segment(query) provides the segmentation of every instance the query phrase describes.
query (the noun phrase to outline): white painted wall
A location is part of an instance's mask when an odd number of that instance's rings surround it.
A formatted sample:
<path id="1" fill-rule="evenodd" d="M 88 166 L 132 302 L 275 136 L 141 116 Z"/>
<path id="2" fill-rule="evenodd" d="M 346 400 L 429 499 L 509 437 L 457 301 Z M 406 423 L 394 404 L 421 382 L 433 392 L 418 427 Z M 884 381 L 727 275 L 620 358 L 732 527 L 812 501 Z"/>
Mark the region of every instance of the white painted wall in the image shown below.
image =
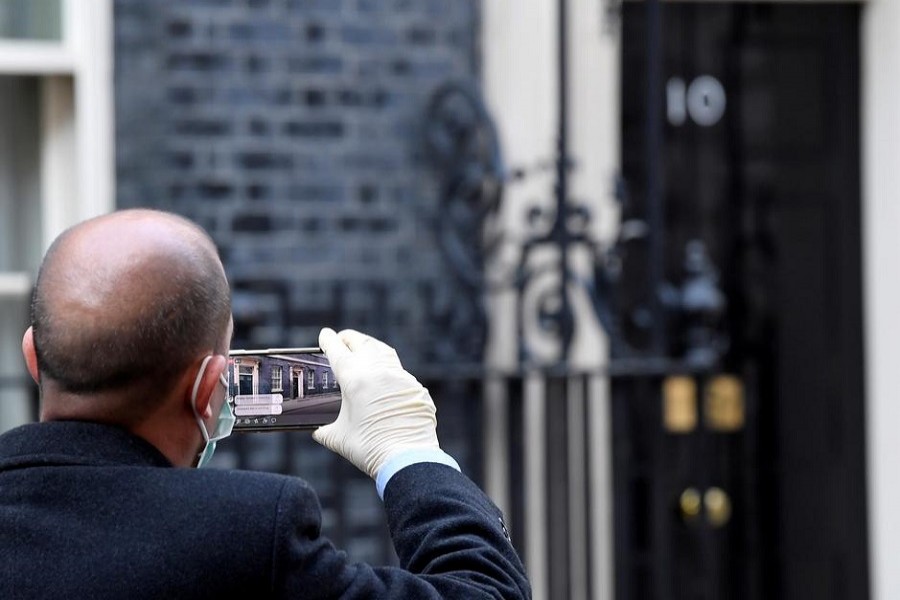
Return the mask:
<path id="1" fill-rule="evenodd" d="M 555 19 L 554 1 L 546 0 L 493 0 L 482 4 L 483 16 L 482 32 L 484 92 L 496 123 L 507 168 L 529 167 L 552 158 L 555 105 L 553 78 L 555 74 L 552 49 Z M 542 380 L 530 376 L 525 395 L 526 476 L 525 521 L 528 544 L 523 558 L 529 571 L 535 600 L 545 600 L 548 592 L 546 544 L 546 510 L 543 491 L 545 476 L 543 450 L 546 442 L 541 425 L 545 408 L 542 393 Z M 515 291 L 509 289 L 490 298 L 491 315 L 487 362 L 496 368 L 514 369 L 517 361 L 515 306 Z M 547 200 L 552 178 L 547 172 L 507 187 L 501 214 L 502 228 L 509 237 L 518 238 L 524 234 L 525 206 L 533 200 Z M 499 398 L 491 403 L 495 418 L 485 424 L 490 437 L 505 440 L 505 424 L 497 418 L 505 414 L 505 397 Z M 502 261 L 494 265 L 493 276 L 504 278 L 518 259 L 517 244 L 511 243 L 504 248 Z M 488 489 L 500 501 L 503 491 Z"/>
<path id="2" fill-rule="evenodd" d="M 863 179 L 865 308 L 869 520 L 872 598 L 876 600 L 893 600 L 900 597 L 900 451 L 900 384 L 897 377 L 900 364 L 900 113 L 900 3 L 895 0 L 873 0 L 864 8 L 863 39 Z"/>
<path id="3" fill-rule="evenodd" d="M 489 109 L 496 123 L 507 168 L 528 168 L 553 159 L 556 113 L 554 40 L 556 19 L 555 2 L 551 0 L 493 0 L 482 4 L 483 86 Z M 504 248 L 502 264 L 496 264 L 492 275 L 505 279 L 518 259 L 519 244 L 515 240 L 525 234 L 526 214 L 528 207 L 535 203 L 551 207 L 553 171 L 540 171 L 507 186 L 502 209 L 502 227 L 511 240 Z M 515 295 L 511 289 L 506 293 L 495 294 L 492 300 L 492 314 L 488 353 L 488 362 L 496 367 L 513 369 L 516 365 Z"/>
<path id="4" fill-rule="evenodd" d="M 483 83 L 489 109 L 497 125 L 508 168 L 530 168 L 542 164 L 551 166 L 507 187 L 501 221 L 512 240 L 495 273 L 504 272 L 518 260 L 519 238 L 528 234 L 526 213 L 535 204 L 552 209 L 558 111 L 557 96 L 557 0 L 491 0 L 483 4 Z M 617 230 L 618 212 L 613 199 L 614 176 L 619 167 L 619 45 L 616 25 L 608 22 L 603 3 L 592 0 L 569 0 L 570 152 L 578 163 L 570 179 L 571 199 L 587 204 L 595 218 L 592 231 L 606 240 Z M 573 560 L 570 566 L 573 597 L 588 598 L 583 583 L 589 570 L 595 582 L 594 599 L 612 598 L 612 520 L 608 380 L 596 377 L 586 395 L 574 394 L 567 419 L 574 424 L 588 419 L 590 426 L 587 451 L 582 439 L 569 439 L 570 471 L 580 473 L 590 463 L 591 502 L 574 492 L 569 505 Z M 540 374 L 530 375 L 525 393 L 526 465 L 525 517 L 528 543 L 525 559 L 536 600 L 548 599 L 545 487 L 546 482 L 544 418 L 547 408 Z M 509 369 L 517 365 L 515 290 L 493 296 L 488 362 L 494 368 Z M 575 368 L 598 369 L 607 363 L 606 341 L 582 291 L 570 289 L 577 324 L 571 357 Z M 505 420 L 504 397 L 490 393 L 488 440 L 500 440 Z M 535 350 L 546 350 L 546 355 L 535 356 L 537 363 L 555 356 L 554 340 L 541 338 L 534 328 L 527 329 Z M 586 275 L 592 259 L 583 252 L 573 252 L 571 265 Z M 551 285 L 558 274 L 554 269 L 537 283 Z M 551 249 L 531 264 L 556 260 Z M 500 485 L 492 493 L 502 503 L 507 500 Z M 590 565 L 582 547 L 588 539 L 592 549 Z M 502 469 L 499 464 L 487 465 L 492 473 Z M 590 531 L 584 517 L 589 511 L 592 515 Z M 573 491 L 583 483 L 573 478 Z M 535 314 L 534 309 L 525 308 L 526 314 Z"/>

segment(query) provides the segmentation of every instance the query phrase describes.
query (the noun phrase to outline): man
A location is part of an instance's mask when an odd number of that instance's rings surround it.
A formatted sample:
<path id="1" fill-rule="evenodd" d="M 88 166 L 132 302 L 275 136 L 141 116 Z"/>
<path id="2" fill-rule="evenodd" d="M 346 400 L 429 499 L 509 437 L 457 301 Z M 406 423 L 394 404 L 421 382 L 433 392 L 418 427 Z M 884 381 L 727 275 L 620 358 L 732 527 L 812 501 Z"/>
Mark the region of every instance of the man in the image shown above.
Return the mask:
<path id="1" fill-rule="evenodd" d="M 500 512 L 440 448 L 435 431 L 435 408 L 427 390 L 402 368 L 394 350 L 359 332 L 323 330 L 319 339 L 343 391 L 343 405 L 337 421 L 314 432 L 314 438 L 376 479 L 402 569 L 355 564 L 320 535 L 320 510 L 316 494 L 300 479 L 272 474 L 190 468 L 207 461 L 218 439 L 228 435 L 233 421 L 223 381 L 232 329 L 227 281 L 213 244 L 201 229 L 175 215 L 138 209 L 95 218 L 68 230 L 54 242 L 43 261 L 34 292 L 31 325 L 22 342 L 27 368 L 42 390 L 41 420 L 0 435 L 0 598 L 455 598 L 525 598 L 531 595 L 521 562 L 508 541 Z"/>

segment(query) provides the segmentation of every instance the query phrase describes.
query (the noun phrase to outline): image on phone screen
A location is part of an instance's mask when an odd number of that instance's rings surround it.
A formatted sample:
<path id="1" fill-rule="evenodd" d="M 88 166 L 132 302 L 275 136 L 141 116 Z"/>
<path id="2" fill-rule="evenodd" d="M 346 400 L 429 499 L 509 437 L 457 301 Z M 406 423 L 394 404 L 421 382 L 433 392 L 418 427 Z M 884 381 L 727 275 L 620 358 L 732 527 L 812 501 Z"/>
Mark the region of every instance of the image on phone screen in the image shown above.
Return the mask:
<path id="1" fill-rule="evenodd" d="M 229 353 L 228 374 L 228 398 L 236 418 L 234 432 L 304 429 L 312 429 L 336 420 L 341 404 L 341 392 L 327 358 L 319 348 L 287 348 L 256 350 L 234 350 Z"/>

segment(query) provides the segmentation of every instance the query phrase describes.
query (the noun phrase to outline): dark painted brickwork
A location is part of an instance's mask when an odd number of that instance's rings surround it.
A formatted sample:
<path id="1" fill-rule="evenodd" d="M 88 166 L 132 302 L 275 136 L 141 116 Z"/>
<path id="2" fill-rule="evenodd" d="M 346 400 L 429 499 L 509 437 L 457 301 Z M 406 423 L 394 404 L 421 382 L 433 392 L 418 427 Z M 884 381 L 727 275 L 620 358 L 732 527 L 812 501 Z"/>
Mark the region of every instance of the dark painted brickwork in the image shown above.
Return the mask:
<path id="1" fill-rule="evenodd" d="M 456 288 L 434 243 L 430 227 L 436 203 L 435 179 L 419 158 L 421 118 L 429 93 L 443 81 L 475 77 L 477 16 L 475 0 L 182 0 L 175 2 L 116 0 L 115 53 L 118 200 L 120 207 L 153 206 L 190 216 L 210 231 L 219 246 L 235 292 L 236 344 L 254 346 L 313 345 L 320 325 L 353 326 L 390 340 L 407 361 L 433 364 L 463 358 L 445 350 L 431 331 L 448 317 Z"/>
<path id="2" fill-rule="evenodd" d="M 460 293 L 435 244 L 431 225 L 437 217 L 437 181 L 419 158 L 421 119 L 430 91 L 449 79 L 476 77 L 477 0 L 115 0 L 115 65 L 117 188 L 119 207 L 154 207 L 178 212 L 194 219 L 214 235 L 234 289 L 235 347 L 315 344 L 320 325 L 354 326 L 392 342 L 409 368 L 478 360 L 480 348 L 469 343 L 466 353 L 443 342 L 452 322 Z M 383 563 L 391 554 L 381 507 L 371 481 L 345 462 L 315 445 L 306 433 L 237 435 L 219 445 L 216 464 L 301 474 L 321 494 L 325 532 L 354 559 Z M 442 443 L 477 480 L 478 384 L 427 382 L 439 405 Z"/>

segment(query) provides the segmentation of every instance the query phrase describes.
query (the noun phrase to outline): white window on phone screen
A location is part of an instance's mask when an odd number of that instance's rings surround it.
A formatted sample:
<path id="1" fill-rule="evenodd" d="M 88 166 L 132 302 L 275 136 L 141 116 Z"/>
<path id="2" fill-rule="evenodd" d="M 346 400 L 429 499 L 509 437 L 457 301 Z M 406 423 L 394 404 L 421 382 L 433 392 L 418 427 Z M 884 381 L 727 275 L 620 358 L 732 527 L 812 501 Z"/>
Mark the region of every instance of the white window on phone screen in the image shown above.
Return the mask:
<path id="1" fill-rule="evenodd" d="M 283 389 L 283 385 L 282 381 L 283 375 L 283 369 L 281 365 L 276 365 L 272 367 L 271 378 L 271 388 L 272 392 L 281 392 Z"/>
<path id="2" fill-rule="evenodd" d="M 307 383 L 307 387 L 310 391 L 315 389 L 315 372 L 311 370 L 308 372 Z"/>

